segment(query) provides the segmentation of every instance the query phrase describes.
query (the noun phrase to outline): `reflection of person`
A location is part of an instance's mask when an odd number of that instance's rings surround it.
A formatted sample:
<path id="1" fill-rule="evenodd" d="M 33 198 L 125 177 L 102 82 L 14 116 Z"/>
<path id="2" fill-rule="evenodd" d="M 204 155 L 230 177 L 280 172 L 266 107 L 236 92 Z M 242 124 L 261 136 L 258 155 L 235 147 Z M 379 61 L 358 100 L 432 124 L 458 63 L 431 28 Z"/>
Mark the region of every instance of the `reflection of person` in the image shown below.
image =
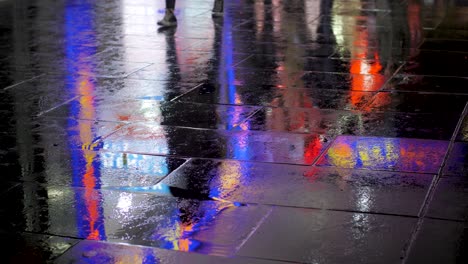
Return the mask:
<path id="1" fill-rule="evenodd" d="M 166 4 L 165 15 L 163 19 L 157 22 L 158 25 L 164 27 L 172 27 L 177 25 L 177 20 L 175 15 L 174 12 L 176 0 L 166 0 Z M 212 11 L 213 16 L 222 16 L 224 7 L 224 0 L 214 0 L 214 5 Z"/>

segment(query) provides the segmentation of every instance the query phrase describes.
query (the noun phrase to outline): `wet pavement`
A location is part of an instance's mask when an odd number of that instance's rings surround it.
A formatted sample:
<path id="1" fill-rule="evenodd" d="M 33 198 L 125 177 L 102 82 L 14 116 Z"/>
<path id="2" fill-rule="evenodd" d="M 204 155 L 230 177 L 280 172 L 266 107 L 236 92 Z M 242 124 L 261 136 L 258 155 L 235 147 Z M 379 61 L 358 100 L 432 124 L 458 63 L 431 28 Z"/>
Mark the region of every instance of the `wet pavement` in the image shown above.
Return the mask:
<path id="1" fill-rule="evenodd" d="M 212 0 L 177 0 L 178 28 L 159 30 L 155 22 L 164 15 L 164 1 L 128 0 L 99 1 L 83 0 L 5 0 L 0 2 L 0 236 L 3 263 L 460 263 L 468 263 L 468 1 L 383 0 L 226 0 L 224 17 L 211 18 Z"/>

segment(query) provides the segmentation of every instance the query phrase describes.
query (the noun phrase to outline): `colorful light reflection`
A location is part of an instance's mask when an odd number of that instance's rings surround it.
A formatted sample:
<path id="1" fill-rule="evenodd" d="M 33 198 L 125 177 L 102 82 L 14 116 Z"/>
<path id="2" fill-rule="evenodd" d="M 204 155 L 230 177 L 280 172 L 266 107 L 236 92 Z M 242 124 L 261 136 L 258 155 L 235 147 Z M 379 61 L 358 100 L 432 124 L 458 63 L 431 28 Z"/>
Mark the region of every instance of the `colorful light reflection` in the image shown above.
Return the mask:
<path id="1" fill-rule="evenodd" d="M 94 103 L 91 96 L 94 90 L 94 85 L 90 76 L 93 71 L 93 62 L 86 59 L 97 51 L 91 45 L 87 46 L 86 44 L 94 44 L 96 41 L 94 31 L 93 18 L 91 14 L 92 6 L 88 3 L 83 3 L 82 5 L 66 7 L 66 19 L 65 23 L 66 37 L 66 53 L 68 81 L 67 89 L 73 94 L 79 94 L 89 96 L 87 97 L 82 97 L 77 101 L 72 102 L 67 131 L 69 131 L 69 148 L 71 153 L 73 172 L 73 182 L 74 186 L 85 186 L 84 192 L 78 191 L 75 194 L 77 211 L 76 216 L 78 235 L 87 239 L 96 240 L 102 240 L 106 239 L 104 227 L 103 209 L 99 198 L 94 190 L 100 187 L 100 163 L 94 152 L 77 149 L 74 145 L 76 133 L 82 146 L 88 146 L 95 141 L 96 135 L 91 122 L 78 122 L 73 118 L 92 120 L 96 115 Z M 82 174 L 82 167 L 84 163 L 86 173 Z"/>
<path id="2" fill-rule="evenodd" d="M 440 141 L 412 139 L 390 138 L 357 137 L 347 136 L 339 136 L 335 141 L 326 154 L 317 164 L 321 165 L 336 166 L 346 168 L 385 170 L 431 173 L 436 173 L 440 167 L 449 142 Z"/>

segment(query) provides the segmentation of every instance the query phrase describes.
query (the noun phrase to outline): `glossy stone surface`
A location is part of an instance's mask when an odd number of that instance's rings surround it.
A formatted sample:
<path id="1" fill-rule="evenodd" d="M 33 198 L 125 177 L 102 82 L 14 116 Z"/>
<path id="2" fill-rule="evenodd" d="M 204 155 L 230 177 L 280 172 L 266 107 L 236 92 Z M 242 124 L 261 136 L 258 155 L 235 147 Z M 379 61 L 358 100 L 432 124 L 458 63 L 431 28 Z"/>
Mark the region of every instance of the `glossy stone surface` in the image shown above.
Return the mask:
<path id="1" fill-rule="evenodd" d="M 322 133 L 333 136 L 344 134 L 362 136 L 373 136 L 414 138 L 439 139 L 448 140 L 452 137 L 453 132 L 460 118 L 442 113 L 398 113 L 386 112 L 382 113 L 345 111 L 327 109 L 282 107 L 283 108 L 268 108 L 266 107 L 257 112 L 244 122 L 250 130 L 273 131 L 285 131 L 297 133 L 309 133 L 313 132 Z"/>
<path id="2" fill-rule="evenodd" d="M 466 175 L 451 176 L 447 176 L 441 179 L 437 186 L 433 200 L 429 208 L 428 216 L 436 218 L 465 221 L 468 219 L 468 182 Z"/>
<path id="3" fill-rule="evenodd" d="M 327 137 L 317 134 L 304 135 L 284 133 L 268 133 L 252 131 L 244 131 L 241 126 L 226 130 L 204 130 L 180 127 L 163 126 L 147 123 L 125 127 L 106 138 L 102 149 L 113 152 L 132 152 L 156 155 L 168 155 L 182 157 L 219 158 L 265 162 L 299 164 L 312 164 L 328 144 Z M 186 138 L 191 138 L 190 146 L 187 146 Z"/>
<path id="4" fill-rule="evenodd" d="M 421 229 L 421 233 L 417 239 L 409 256 L 407 263 L 422 263 L 426 262 L 449 263 L 463 263 L 468 260 L 468 256 L 466 255 L 467 243 L 467 229 L 466 222 L 459 222 L 430 219 L 424 219 L 423 225 Z M 428 250 L 432 253 L 427 254 Z"/>
<path id="5" fill-rule="evenodd" d="M 41 235 L 29 233 L 9 234 L 0 232 L 1 236 L 0 240 L 3 246 L 0 251 L 6 263 L 52 263 L 55 259 L 77 243 L 79 240 L 68 238 L 57 237 L 55 236 Z"/>
<path id="6" fill-rule="evenodd" d="M 250 203 L 257 203 L 290 206 L 366 212 L 378 212 L 392 214 L 412 215 L 416 216 L 423 201 L 426 192 L 431 182 L 433 175 L 367 171 L 363 170 L 352 170 L 329 168 L 316 168 L 305 166 L 267 164 L 231 161 L 192 160 L 177 171 L 164 179 L 163 183 L 181 188 L 195 190 L 199 193 L 212 194 L 224 199 Z M 401 205 L 397 207 L 393 207 L 394 202 Z"/>
<path id="7" fill-rule="evenodd" d="M 437 173 L 442 164 L 442 158 L 445 154 L 448 144 L 444 141 L 420 140 L 414 139 L 363 137 L 338 136 L 323 157 L 316 163 L 320 166 L 333 166 L 345 168 L 359 168 L 375 170 L 384 170 L 414 172 L 429 173 Z"/>
<path id="8" fill-rule="evenodd" d="M 336 263 L 341 262 L 355 261 L 359 263 L 386 263 L 399 261 L 401 252 L 408 237 L 408 232 L 414 227 L 415 219 L 410 218 L 343 212 L 338 212 L 302 209 L 296 208 L 275 208 L 273 213 L 238 253 L 243 256 L 271 258 L 288 261 L 311 263 L 324 260 Z"/>
<path id="9" fill-rule="evenodd" d="M 182 252 L 178 252 L 151 247 L 136 247 L 124 244 L 106 243 L 90 241 L 82 241 L 79 244 L 55 261 L 55 263 L 83 263 L 124 262 L 122 263 L 138 261 L 154 263 L 179 263 L 214 264 L 218 263 L 237 264 L 247 263 L 258 264 L 281 264 L 286 262 L 241 257 L 227 258 Z"/>
<path id="10" fill-rule="evenodd" d="M 40 0 L 2 0 L 0 6 L 0 238 L 3 263 L 259 263 L 466 263 L 466 192 L 468 124 L 468 44 L 467 1 L 365 0 L 247 0 L 225 1 L 224 16 L 212 17 L 213 0 L 176 0 L 177 28 L 159 28 L 157 22 L 165 14 L 165 1 L 131 0 Z"/>

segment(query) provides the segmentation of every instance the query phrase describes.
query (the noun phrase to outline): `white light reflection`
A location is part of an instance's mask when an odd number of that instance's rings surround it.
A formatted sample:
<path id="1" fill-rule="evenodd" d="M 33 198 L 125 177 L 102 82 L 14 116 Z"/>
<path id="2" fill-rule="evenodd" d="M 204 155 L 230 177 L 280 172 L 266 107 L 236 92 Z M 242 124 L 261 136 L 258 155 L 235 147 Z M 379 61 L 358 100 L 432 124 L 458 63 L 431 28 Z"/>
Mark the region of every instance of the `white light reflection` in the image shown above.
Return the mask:
<path id="1" fill-rule="evenodd" d="M 130 193 L 121 192 L 119 195 L 119 197 L 118 202 L 116 207 L 119 209 L 120 213 L 125 214 L 123 213 L 128 213 L 132 205 L 132 194 Z"/>

